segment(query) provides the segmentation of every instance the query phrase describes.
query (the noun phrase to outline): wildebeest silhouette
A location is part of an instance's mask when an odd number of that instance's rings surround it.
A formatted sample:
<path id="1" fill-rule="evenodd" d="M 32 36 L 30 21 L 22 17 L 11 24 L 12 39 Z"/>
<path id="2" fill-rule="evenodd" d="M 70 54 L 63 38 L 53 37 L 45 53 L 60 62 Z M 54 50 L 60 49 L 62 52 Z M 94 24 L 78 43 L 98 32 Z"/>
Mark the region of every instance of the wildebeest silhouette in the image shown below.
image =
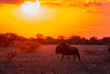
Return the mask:
<path id="1" fill-rule="evenodd" d="M 67 55 L 69 61 L 70 61 L 69 56 L 69 55 L 73 55 L 74 59 L 75 62 L 75 57 L 76 59 L 75 54 L 78 58 L 80 62 L 80 57 L 78 49 L 76 47 L 64 46 L 58 45 L 56 48 L 55 52 L 58 54 L 62 54 L 62 56 L 61 61 L 62 61 L 64 56 Z"/>

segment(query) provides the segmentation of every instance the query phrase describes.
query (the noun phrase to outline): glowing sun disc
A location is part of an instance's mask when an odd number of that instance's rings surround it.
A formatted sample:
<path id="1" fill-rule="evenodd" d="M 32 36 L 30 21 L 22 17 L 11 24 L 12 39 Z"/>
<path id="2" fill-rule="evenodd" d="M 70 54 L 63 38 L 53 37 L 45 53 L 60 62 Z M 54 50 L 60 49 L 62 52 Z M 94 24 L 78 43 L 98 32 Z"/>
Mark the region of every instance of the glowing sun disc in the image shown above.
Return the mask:
<path id="1" fill-rule="evenodd" d="M 27 1 L 29 2 L 25 2 L 25 4 L 21 4 L 21 7 L 24 13 L 30 14 L 34 14 L 34 13 L 38 12 L 40 6 L 40 2 L 39 1 L 33 2 Z"/>

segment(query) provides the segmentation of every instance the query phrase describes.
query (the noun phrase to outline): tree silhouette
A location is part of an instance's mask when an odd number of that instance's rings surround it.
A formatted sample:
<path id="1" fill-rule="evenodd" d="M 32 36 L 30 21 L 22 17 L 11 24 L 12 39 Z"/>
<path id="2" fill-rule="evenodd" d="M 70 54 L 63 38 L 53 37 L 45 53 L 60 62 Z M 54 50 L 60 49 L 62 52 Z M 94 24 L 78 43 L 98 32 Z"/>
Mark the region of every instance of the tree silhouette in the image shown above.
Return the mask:
<path id="1" fill-rule="evenodd" d="M 43 36 L 43 35 L 38 33 L 36 36 L 37 36 L 37 37 L 36 41 L 42 44 L 46 44 L 46 42 Z"/>
<path id="2" fill-rule="evenodd" d="M 91 37 L 90 39 L 90 43 L 93 44 L 98 44 L 98 38 L 96 37 Z"/>
<path id="3" fill-rule="evenodd" d="M 44 38 L 43 35 L 38 33 L 36 36 L 37 36 L 37 39 L 43 39 Z"/>
<path id="4" fill-rule="evenodd" d="M 102 41 L 105 43 L 103 44 L 110 44 L 110 37 L 105 37 L 103 39 L 102 37 Z"/>
<path id="5" fill-rule="evenodd" d="M 79 36 L 74 36 L 74 35 L 70 37 L 70 41 L 71 40 L 73 44 L 82 44 L 81 37 Z"/>
<path id="6" fill-rule="evenodd" d="M 58 37 L 59 40 L 63 40 L 67 37 L 61 35 L 59 36 Z"/>
<path id="7" fill-rule="evenodd" d="M 101 39 L 96 38 L 98 37 L 92 37 L 89 39 L 87 39 L 84 37 L 81 38 L 80 36 L 75 36 L 73 35 L 68 38 L 68 39 L 64 36 L 59 36 L 57 37 L 59 38 L 55 39 L 50 36 L 45 37 L 45 40 L 43 35 L 38 33 L 36 36 L 38 38 L 25 38 L 22 36 L 20 36 L 14 33 L 3 33 L 5 34 L 0 34 L 0 47 L 17 46 L 16 45 L 18 44 L 25 41 L 32 41 L 37 42 L 43 44 L 59 44 L 63 42 L 66 42 L 70 44 L 76 44 L 91 45 L 101 45 L 105 44 L 106 45 L 110 45 L 110 37 L 104 37 Z"/>
<path id="8" fill-rule="evenodd" d="M 89 40 L 84 37 L 81 39 L 82 43 L 83 44 L 90 44 Z"/>
<path id="9" fill-rule="evenodd" d="M 47 35 L 46 40 L 52 40 L 53 38 L 49 36 L 48 37 Z"/>

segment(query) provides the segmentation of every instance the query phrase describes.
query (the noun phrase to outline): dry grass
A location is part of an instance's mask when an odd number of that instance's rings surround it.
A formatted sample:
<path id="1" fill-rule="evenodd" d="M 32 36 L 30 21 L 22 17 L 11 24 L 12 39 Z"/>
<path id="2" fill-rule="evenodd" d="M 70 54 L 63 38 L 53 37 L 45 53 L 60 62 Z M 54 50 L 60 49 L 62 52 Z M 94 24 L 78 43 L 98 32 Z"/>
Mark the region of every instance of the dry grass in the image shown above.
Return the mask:
<path id="1" fill-rule="evenodd" d="M 43 45 L 41 49 L 40 48 L 38 54 L 37 52 L 33 53 L 21 53 L 17 56 L 14 58 L 13 58 L 11 62 L 7 62 L 6 59 L 5 55 L 3 54 L 7 51 L 1 51 L 0 54 L 0 74 L 109 74 L 110 72 L 110 65 L 109 61 L 104 61 L 108 58 L 107 55 L 108 57 L 107 50 L 107 46 L 90 46 L 82 45 L 84 46 L 80 45 L 70 45 L 72 46 L 76 46 L 79 50 L 81 57 L 82 62 L 79 62 L 77 58 L 75 62 L 74 63 L 72 55 L 71 57 L 70 55 L 71 62 L 68 61 L 67 57 L 64 57 L 64 58 L 63 62 L 59 61 L 61 60 L 61 55 L 59 55 L 55 54 L 55 49 L 56 45 Z M 97 49 L 98 55 L 97 54 L 97 53 L 90 55 L 89 55 L 88 51 L 86 54 L 85 50 L 94 50 L 92 49 Z M 102 52 L 98 52 L 98 49 L 101 48 L 103 49 L 103 54 L 100 53 Z"/>

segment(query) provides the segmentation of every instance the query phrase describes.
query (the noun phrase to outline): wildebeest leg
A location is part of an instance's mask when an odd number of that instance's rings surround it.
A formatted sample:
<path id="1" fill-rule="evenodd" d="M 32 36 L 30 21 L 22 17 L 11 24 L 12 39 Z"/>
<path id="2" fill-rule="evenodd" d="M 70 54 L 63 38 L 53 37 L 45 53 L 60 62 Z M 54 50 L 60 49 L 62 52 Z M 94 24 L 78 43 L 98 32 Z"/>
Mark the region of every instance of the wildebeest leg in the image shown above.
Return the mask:
<path id="1" fill-rule="evenodd" d="M 78 53 L 77 56 L 80 62 L 80 55 Z"/>
<path id="2" fill-rule="evenodd" d="M 69 61 L 70 63 L 69 55 L 67 55 Z"/>
<path id="3" fill-rule="evenodd" d="M 61 62 L 63 59 L 64 55 L 62 55 L 62 57 Z"/>
<path id="4" fill-rule="evenodd" d="M 74 54 L 73 56 L 74 58 L 74 62 L 76 58 Z"/>

